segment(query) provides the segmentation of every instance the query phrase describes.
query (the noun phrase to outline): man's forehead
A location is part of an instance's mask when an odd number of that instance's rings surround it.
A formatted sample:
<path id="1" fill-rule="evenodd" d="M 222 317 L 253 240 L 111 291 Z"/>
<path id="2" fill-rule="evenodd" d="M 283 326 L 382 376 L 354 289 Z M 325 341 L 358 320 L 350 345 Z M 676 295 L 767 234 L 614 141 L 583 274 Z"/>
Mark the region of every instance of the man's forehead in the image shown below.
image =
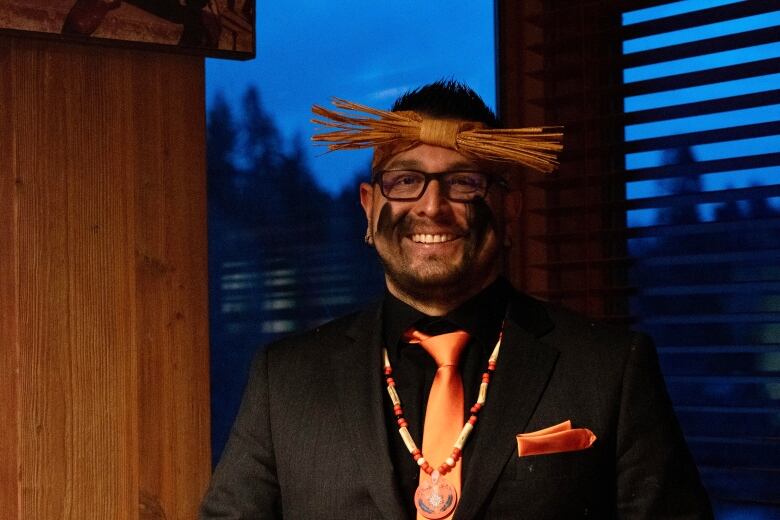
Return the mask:
<path id="1" fill-rule="evenodd" d="M 478 169 L 478 163 L 453 150 L 449 150 L 438 147 L 434 147 L 424 145 L 402 152 L 393 157 L 385 164 L 384 169 L 413 169 L 426 171 L 430 168 L 441 170 L 466 169 Z"/>

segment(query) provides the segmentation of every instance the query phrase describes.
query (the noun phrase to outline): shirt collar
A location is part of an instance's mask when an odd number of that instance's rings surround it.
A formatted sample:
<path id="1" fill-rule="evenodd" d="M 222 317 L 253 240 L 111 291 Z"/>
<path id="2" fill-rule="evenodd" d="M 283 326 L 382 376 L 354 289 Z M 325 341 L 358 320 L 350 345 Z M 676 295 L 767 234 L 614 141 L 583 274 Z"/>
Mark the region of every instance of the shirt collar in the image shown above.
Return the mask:
<path id="1" fill-rule="evenodd" d="M 499 278 L 479 293 L 443 317 L 431 317 L 403 302 L 386 290 L 383 302 L 383 334 L 384 344 L 394 353 L 405 331 L 415 325 L 429 325 L 444 321 L 452 324 L 454 328 L 466 331 L 482 345 L 492 349 L 497 338 L 505 315 L 511 289 L 509 282 L 503 278 Z"/>

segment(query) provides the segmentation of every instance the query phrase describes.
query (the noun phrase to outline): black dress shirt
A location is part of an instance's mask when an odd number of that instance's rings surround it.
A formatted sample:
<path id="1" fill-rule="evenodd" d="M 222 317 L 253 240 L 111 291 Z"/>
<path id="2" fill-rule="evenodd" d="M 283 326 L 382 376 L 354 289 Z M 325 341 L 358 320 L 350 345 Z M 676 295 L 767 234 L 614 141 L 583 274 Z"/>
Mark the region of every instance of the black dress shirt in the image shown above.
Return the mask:
<path id="1" fill-rule="evenodd" d="M 465 330 L 471 337 L 462 354 L 459 366 L 464 384 L 464 422 L 477 397 L 482 374 L 487 368 L 487 362 L 498 338 L 504 317 L 511 288 L 505 279 L 499 279 L 446 316 L 431 317 L 413 308 L 386 292 L 383 304 L 383 338 L 393 369 L 393 376 L 411 435 L 418 447 L 422 448 L 422 436 L 427 399 L 437 367 L 431 356 L 419 345 L 404 342 L 404 332 L 412 327 L 431 336 L 457 330 Z M 414 494 L 419 482 L 419 468 L 406 448 L 398 432 L 398 428 L 389 396 L 384 392 L 385 414 L 391 459 L 404 501 L 404 505 L 411 518 L 415 517 Z M 470 450 L 468 441 L 464 447 L 461 471 L 463 481 L 468 470 Z"/>

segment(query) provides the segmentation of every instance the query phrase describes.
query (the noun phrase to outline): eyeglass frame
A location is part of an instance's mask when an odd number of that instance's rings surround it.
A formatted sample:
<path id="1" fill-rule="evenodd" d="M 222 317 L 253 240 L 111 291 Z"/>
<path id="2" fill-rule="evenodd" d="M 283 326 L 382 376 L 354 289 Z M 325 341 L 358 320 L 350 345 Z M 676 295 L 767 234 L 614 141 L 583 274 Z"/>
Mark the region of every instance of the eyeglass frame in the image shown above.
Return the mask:
<path id="1" fill-rule="evenodd" d="M 478 170 L 459 169 L 436 172 L 427 172 L 410 168 L 399 168 L 397 169 L 384 169 L 373 172 L 372 177 L 372 184 L 378 184 L 380 188 L 380 192 L 384 198 L 390 201 L 403 202 L 412 202 L 420 200 L 427 190 L 429 184 L 432 179 L 439 181 L 443 175 L 462 173 L 474 173 L 482 175 L 486 178 L 486 182 L 483 193 L 474 196 L 468 199 L 463 199 L 451 198 L 449 186 L 439 183 L 443 187 L 442 192 L 443 197 L 452 202 L 458 202 L 465 203 L 472 202 L 478 198 L 486 198 L 493 183 L 507 189 L 510 187 L 507 181 L 498 175 Z M 383 183 L 381 181 L 383 175 L 388 172 L 410 172 L 420 174 L 424 177 L 424 184 L 418 196 L 411 198 L 407 198 L 391 197 L 386 194 Z"/>

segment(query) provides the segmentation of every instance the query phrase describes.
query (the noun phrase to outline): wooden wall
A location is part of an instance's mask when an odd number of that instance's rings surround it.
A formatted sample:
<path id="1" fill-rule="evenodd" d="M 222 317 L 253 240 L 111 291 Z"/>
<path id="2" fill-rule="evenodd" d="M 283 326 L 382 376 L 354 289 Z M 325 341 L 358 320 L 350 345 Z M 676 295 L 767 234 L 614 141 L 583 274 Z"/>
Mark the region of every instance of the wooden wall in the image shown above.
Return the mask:
<path id="1" fill-rule="evenodd" d="M 0 509 L 3 519 L 193 519 L 210 474 L 205 185 L 204 81 L 203 58 L 0 36 L 0 437 Z"/>

